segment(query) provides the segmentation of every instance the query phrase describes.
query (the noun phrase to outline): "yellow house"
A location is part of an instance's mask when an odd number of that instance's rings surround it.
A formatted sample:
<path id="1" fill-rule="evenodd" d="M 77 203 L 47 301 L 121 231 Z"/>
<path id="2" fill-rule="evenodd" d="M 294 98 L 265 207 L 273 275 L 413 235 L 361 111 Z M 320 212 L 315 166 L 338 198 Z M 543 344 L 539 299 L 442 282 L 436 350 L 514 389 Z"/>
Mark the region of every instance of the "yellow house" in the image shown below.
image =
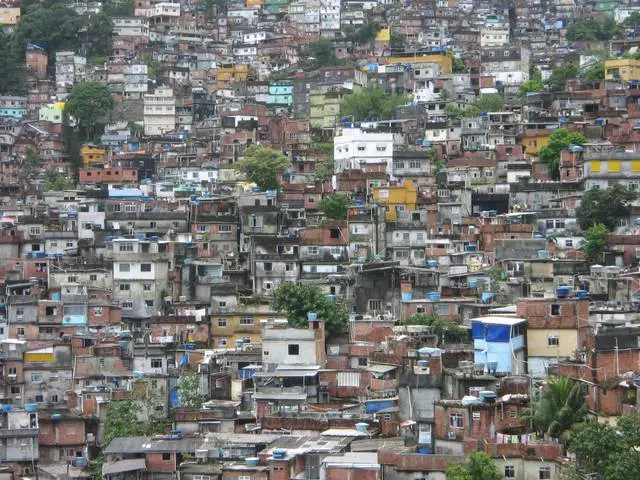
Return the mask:
<path id="1" fill-rule="evenodd" d="M 248 8 L 258 7 L 262 7 L 264 2 L 263 0 L 246 0 L 245 5 Z"/>
<path id="2" fill-rule="evenodd" d="M 24 362 L 28 362 L 49 363 L 54 362 L 55 358 L 53 346 L 40 349 L 28 351 L 24 352 Z"/>
<path id="3" fill-rule="evenodd" d="M 416 65 L 435 63 L 440 65 L 443 74 L 447 74 L 452 73 L 452 58 L 446 55 L 432 54 L 422 54 L 424 55 L 391 57 L 387 60 L 389 64 L 409 64 L 415 67 Z"/>
<path id="4" fill-rule="evenodd" d="M 605 60 L 604 64 L 605 74 L 605 80 L 618 80 L 625 81 L 640 80 L 640 60 L 630 59 L 616 59 L 612 60 Z"/>
<path id="5" fill-rule="evenodd" d="M 274 312 L 255 309 L 246 309 L 246 311 L 239 311 L 224 313 L 214 313 L 211 317 L 211 343 L 214 348 L 219 349 L 231 349 L 236 348 L 236 342 L 242 341 L 245 344 L 261 344 L 261 320 L 266 320 L 275 316 Z"/>
<path id="6" fill-rule="evenodd" d="M 405 180 L 403 185 L 374 188 L 372 194 L 375 201 L 386 208 L 385 221 L 396 221 L 398 211 L 412 211 L 416 209 L 417 195 L 417 189 L 411 180 Z"/>
<path id="7" fill-rule="evenodd" d="M 101 164 L 105 162 L 105 156 L 106 152 L 104 148 L 88 144 L 86 144 L 81 147 L 80 152 L 81 161 L 84 166 L 95 164 Z"/>
<path id="8" fill-rule="evenodd" d="M 217 68 L 216 75 L 217 76 L 218 88 L 225 88 L 232 82 L 246 82 L 249 74 L 249 66 L 246 64 L 223 64 Z"/>
<path id="9" fill-rule="evenodd" d="M 548 144 L 550 136 L 553 132 L 552 130 L 542 129 L 535 129 L 533 130 L 526 130 L 522 138 L 522 146 L 525 153 L 529 155 L 538 156 L 542 148 Z"/>
<path id="10" fill-rule="evenodd" d="M 12 29 L 18 22 L 20 20 L 21 12 L 20 8 L 16 7 L 0 7 L 0 25 L 6 28 L 11 33 Z"/>
<path id="11" fill-rule="evenodd" d="M 311 89 L 310 94 L 310 108 L 309 123 L 312 128 L 331 128 L 335 126 L 339 116 L 340 106 L 344 96 L 343 88 L 334 86 L 330 87 L 322 86 L 322 87 Z"/>

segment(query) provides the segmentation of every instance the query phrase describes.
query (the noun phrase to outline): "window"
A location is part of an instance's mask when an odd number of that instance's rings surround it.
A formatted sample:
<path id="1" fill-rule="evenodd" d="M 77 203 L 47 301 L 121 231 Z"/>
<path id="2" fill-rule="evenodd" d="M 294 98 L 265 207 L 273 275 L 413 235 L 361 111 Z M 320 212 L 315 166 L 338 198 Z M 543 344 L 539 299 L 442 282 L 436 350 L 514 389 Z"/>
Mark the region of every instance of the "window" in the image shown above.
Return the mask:
<path id="1" fill-rule="evenodd" d="M 538 476 L 539 480 L 550 480 L 551 478 L 551 467 L 549 466 L 542 466 L 544 467 L 539 467 L 538 474 Z"/>
<path id="2" fill-rule="evenodd" d="M 167 461 L 171 459 L 171 454 L 169 453 L 162 453 L 162 460 Z"/>
<path id="3" fill-rule="evenodd" d="M 19 307 L 17 308 L 16 309 L 16 317 L 21 318 L 24 316 L 24 309 L 20 307 Z"/>
<path id="4" fill-rule="evenodd" d="M 151 364 L 151 368 L 162 368 L 162 359 L 151 359 L 150 366 Z"/>
<path id="5" fill-rule="evenodd" d="M 552 304 L 550 308 L 552 317 L 553 316 L 559 316 L 561 311 L 561 308 L 559 304 Z"/>
<path id="6" fill-rule="evenodd" d="M 31 250 L 36 252 L 40 251 L 40 245 L 38 244 L 32 244 L 31 249 Z"/>
<path id="7" fill-rule="evenodd" d="M 558 347 L 559 345 L 559 337 L 556 335 L 549 335 L 547 338 L 549 347 Z"/>
<path id="8" fill-rule="evenodd" d="M 57 403 L 59 400 L 59 398 L 57 394 L 52 394 L 50 397 L 50 401 L 53 403 Z"/>
<path id="9" fill-rule="evenodd" d="M 141 272 L 150 272 L 152 271 L 151 264 L 145 263 L 143 264 L 141 264 L 140 267 Z"/>
<path id="10" fill-rule="evenodd" d="M 35 402 L 40 403 L 42 403 L 44 400 L 44 396 L 42 394 L 39 394 L 35 395 Z"/>
<path id="11" fill-rule="evenodd" d="M 299 344 L 289 344 L 288 347 L 288 355 L 299 355 L 299 352 L 300 348 Z"/>
<path id="12" fill-rule="evenodd" d="M 226 319 L 218 319 L 218 327 L 222 327 L 223 328 L 227 326 L 227 323 Z"/>
<path id="13" fill-rule="evenodd" d="M 264 266 L 264 270 L 269 272 L 272 271 L 273 267 L 271 262 L 266 262 L 262 265 Z"/>
<path id="14" fill-rule="evenodd" d="M 565 241 L 565 246 L 568 247 L 573 247 L 573 240 L 569 239 Z"/>
<path id="15" fill-rule="evenodd" d="M 199 233 L 203 233 L 207 232 L 207 225 L 205 224 L 199 224 L 198 227 L 198 231 Z"/>
<path id="16" fill-rule="evenodd" d="M 146 291 L 151 291 L 152 287 L 152 285 L 150 284 L 143 284 L 143 290 Z"/>
<path id="17" fill-rule="evenodd" d="M 120 305 L 123 310 L 132 310 L 133 308 L 133 301 L 131 300 L 123 300 Z"/>
<path id="18" fill-rule="evenodd" d="M 365 367 L 369 366 L 368 365 L 368 358 L 364 357 L 360 357 L 359 359 L 358 357 L 358 366 Z"/>
<path id="19" fill-rule="evenodd" d="M 130 291 L 130 284 L 125 283 L 121 283 L 119 286 L 120 291 Z"/>
<path id="20" fill-rule="evenodd" d="M 93 282 L 93 281 L 97 281 L 97 274 L 90 274 L 89 279 L 89 280 Z"/>
<path id="21" fill-rule="evenodd" d="M 218 345 L 221 346 L 226 346 L 227 344 L 227 339 L 225 338 L 222 338 L 218 339 Z"/>
<path id="22" fill-rule="evenodd" d="M 330 238 L 331 238 L 335 239 L 340 238 L 340 232 L 339 228 L 331 228 L 330 231 Z"/>
<path id="23" fill-rule="evenodd" d="M 546 220 L 545 223 L 546 228 L 549 229 L 553 229 L 554 227 L 554 220 Z"/>
<path id="24" fill-rule="evenodd" d="M 18 327 L 16 330 L 17 335 L 20 336 L 24 336 L 25 334 L 25 328 L 22 327 Z"/>
<path id="25" fill-rule="evenodd" d="M 148 307 L 153 307 L 154 303 L 154 301 L 152 300 L 145 300 L 145 305 Z"/>
<path id="26" fill-rule="evenodd" d="M 413 160 L 409 162 L 409 168 L 412 169 L 420 169 L 421 167 L 421 161 L 419 160 Z"/>
<path id="27" fill-rule="evenodd" d="M 43 376 L 42 374 L 32 374 L 31 377 L 31 381 L 34 383 L 41 383 L 44 381 Z"/>
<path id="28" fill-rule="evenodd" d="M 504 470 L 504 477 L 507 478 L 515 478 L 515 467 L 511 465 L 505 465 Z"/>
<path id="29" fill-rule="evenodd" d="M 102 316 L 103 314 L 103 307 L 99 306 L 98 307 L 94 307 L 93 310 L 94 316 Z"/>
<path id="30" fill-rule="evenodd" d="M 555 224 L 556 229 L 564 229 L 565 227 L 565 221 L 563 220 L 557 220 L 556 219 Z"/>
<path id="31" fill-rule="evenodd" d="M 218 227 L 218 231 L 221 232 L 231 232 L 232 230 L 232 229 L 231 225 L 219 225 Z"/>
<path id="32" fill-rule="evenodd" d="M 122 252 L 133 252 L 134 248 L 132 243 L 120 243 L 119 247 L 119 251 Z"/>
<path id="33" fill-rule="evenodd" d="M 443 316 L 449 315 L 450 313 L 450 308 L 449 304 L 446 303 L 436 304 L 436 315 Z"/>
<path id="34" fill-rule="evenodd" d="M 464 428 L 464 415 L 460 413 L 451 413 L 450 416 L 450 427 L 455 428 Z"/>
<path id="35" fill-rule="evenodd" d="M 123 263 L 119 264 L 119 272 L 122 273 L 126 273 L 130 272 L 130 264 L 126 263 Z"/>
<path id="36" fill-rule="evenodd" d="M 252 316 L 242 316 L 240 319 L 240 325 L 252 325 L 254 324 L 254 320 Z"/>
<path id="37" fill-rule="evenodd" d="M 18 386 L 14 386 L 12 387 L 11 388 L 11 393 L 14 394 L 20 394 L 20 387 Z"/>

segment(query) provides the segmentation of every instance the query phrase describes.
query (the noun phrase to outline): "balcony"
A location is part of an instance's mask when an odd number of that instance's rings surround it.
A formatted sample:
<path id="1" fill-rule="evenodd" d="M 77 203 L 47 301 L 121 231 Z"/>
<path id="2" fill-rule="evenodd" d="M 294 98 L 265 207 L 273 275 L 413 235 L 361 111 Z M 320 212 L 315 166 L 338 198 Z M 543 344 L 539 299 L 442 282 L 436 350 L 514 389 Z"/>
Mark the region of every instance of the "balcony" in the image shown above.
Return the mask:
<path id="1" fill-rule="evenodd" d="M 218 277 L 214 276 L 210 276 L 206 275 L 208 276 L 197 276 L 197 283 L 200 284 L 226 284 L 230 282 L 230 277 L 228 276 L 220 276 Z"/>
<path id="2" fill-rule="evenodd" d="M 20 438 L 39 437 L 39 428 L 21 428 L 19 429 L 0 429 L 0 438 Z"/>

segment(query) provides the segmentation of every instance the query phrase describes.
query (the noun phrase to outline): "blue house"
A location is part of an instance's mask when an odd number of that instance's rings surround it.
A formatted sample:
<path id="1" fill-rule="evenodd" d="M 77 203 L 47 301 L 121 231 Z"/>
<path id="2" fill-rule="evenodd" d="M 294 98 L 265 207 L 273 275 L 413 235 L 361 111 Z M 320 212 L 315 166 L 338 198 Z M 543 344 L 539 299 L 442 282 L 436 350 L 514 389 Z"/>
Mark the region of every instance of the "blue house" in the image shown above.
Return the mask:
<path id="1" fill-rule="evenodd" d="M 273 83 L 270 83 L 268 89 L 268 104 L 272 105 L 287 106 L 292 105 L 293 99 L 293 84 L 289 82 L 277 82 Z"/>
<path id="2" fill-rule="evenodd" d="M 484 365 L 484 370 L 488 373 L 499 373 L 520 374 L 525 373 L 525 344 L 526 319 L 511 317 L 489 316 L 471 319 L 472 333 L 474 348 L 474 363 Z"/>

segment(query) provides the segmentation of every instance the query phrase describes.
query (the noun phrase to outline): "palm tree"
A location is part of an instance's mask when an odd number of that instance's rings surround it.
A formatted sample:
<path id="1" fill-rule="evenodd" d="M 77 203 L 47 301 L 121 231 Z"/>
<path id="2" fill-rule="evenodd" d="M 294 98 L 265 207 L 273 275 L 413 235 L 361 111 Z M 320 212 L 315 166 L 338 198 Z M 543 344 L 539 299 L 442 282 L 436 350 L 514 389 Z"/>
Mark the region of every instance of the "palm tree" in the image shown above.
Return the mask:
<path id="1" fill-rule="evenodd" d="M 533 428 L 545 436 L 556 437 L 564 436 L 573 424 L 583 421 L 588 411 L 581 385 L 568 376 L 551 377 L 536 397 L 531 400 L 530 406 L 524 410 L 523 421 L 530 422 Z"/>

